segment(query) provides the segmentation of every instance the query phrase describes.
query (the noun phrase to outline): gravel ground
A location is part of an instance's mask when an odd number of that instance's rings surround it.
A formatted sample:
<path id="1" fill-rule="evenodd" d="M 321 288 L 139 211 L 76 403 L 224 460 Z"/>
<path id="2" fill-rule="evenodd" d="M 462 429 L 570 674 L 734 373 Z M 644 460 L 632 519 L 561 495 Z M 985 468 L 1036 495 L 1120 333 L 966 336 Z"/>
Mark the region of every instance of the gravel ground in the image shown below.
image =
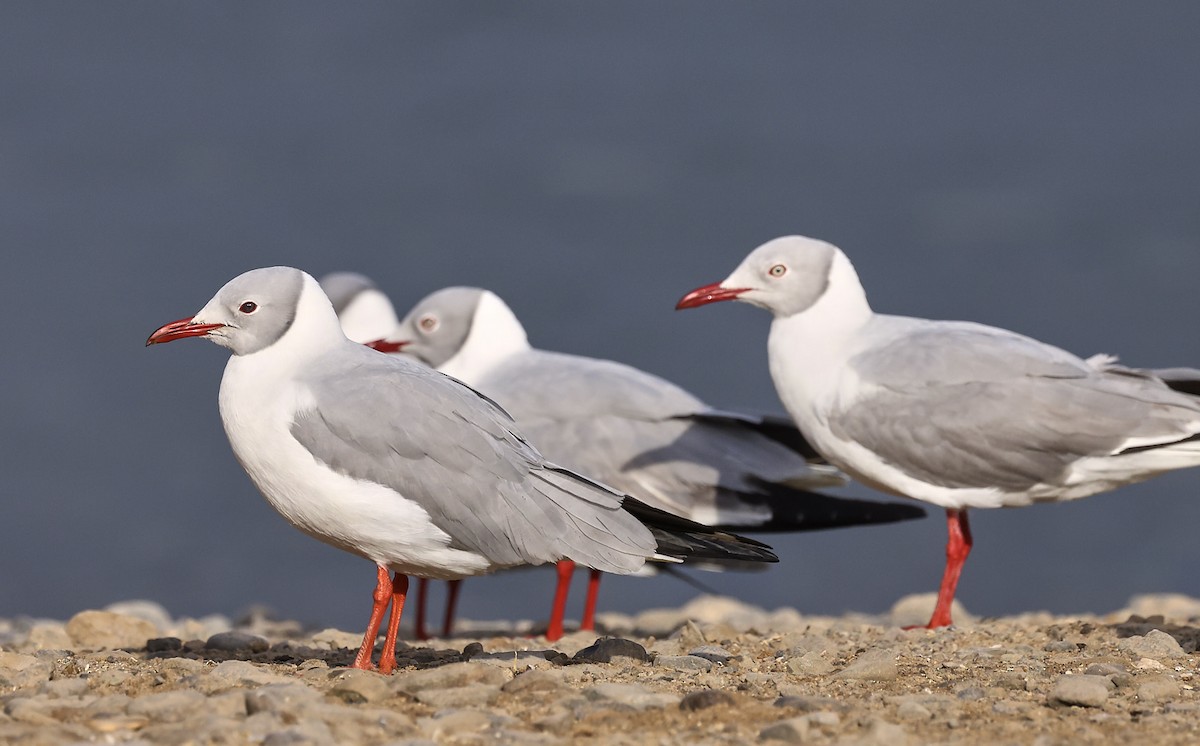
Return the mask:
<path id="1" fill-rule="evenodd" d="M 1200 632 L 1200 601 L 1180 596 L 1144 596 L 1112 614 L 1062 617 L 1042 613 L 978 620 L 959 610 L 960 627 L 933 632 L 898 628 L 927 616 L 932 597 L 905 597 L 885 616 L 807 617 L 789 609 L 768 612 L 725 598 L 703 597 L 680 609 L 651 610 L 637 616 L 601 615 L 605 636 L 579 631 L 553 644 L 528 634 L 529 624 L 463 623 L 463 637 L 400 646 L 400 670 L 390 677 L 348 669 L 359 633 L 334 630 L 313 631 L 255 614 L 235 625 L 223 617 L 173 620 L 157 603 L 132 602 L 81 612 L 66 622 L 0 618 L 0 743 L 302 744 L 557 743 L 697 744 L 714 743 L 921 744 L 1200 743 L 1200 699 L 1195 690 Z"/>

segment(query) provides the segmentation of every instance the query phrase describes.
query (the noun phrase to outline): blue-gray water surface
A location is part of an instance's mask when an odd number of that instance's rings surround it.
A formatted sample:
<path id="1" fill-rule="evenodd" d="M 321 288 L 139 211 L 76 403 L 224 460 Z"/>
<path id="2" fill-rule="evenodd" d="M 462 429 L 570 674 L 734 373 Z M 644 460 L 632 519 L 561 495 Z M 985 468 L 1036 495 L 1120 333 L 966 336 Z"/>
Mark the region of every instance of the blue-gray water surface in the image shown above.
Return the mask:
<path id="1" fill-rule="evenodd" d="M 1194 3 L 713 2 L 81 3 L 31 1 L 0 6 L 0 295 L 2 462 L 0 483 L 0 615 L 62 616 L 125 598 L 152 597 L 176 614 L 234 613 L 256 602 L 316 625 L 362 626 L 375 576 L 368 563 L 315 542 L 288 527 L 257 494 L 230 454 L 215 403 L 226 352 L 199 340 L 144 350 L 150 330 L 198 310 L 225 281 L 251 267 L 287 263 L 318 275 L 347 268 L 373 276 L 401 307 L 446 284 L 486 285 L 512 304 L 539 347 L 622 360 L 666 377 L 719 406 L 781 412 L 766 366 L 767 315 L 736 303 L 675 314 L 681 293 L 724 277 L 752 247 L 779 234 L 804 233 L 839 243 L 854 261 L 877 311 L 973 320 L 1011 328 L 1085 355 L 1107 351 L 1136 366 L 1200 365 L 1200 44 L 1200 7 Z M 1068 504 L 973 514 L 976 541 L 959 597 L 975 613 L 1111 610 L 1138 592 L 1200 593 L 1200 469 Z M 819 613 L 884 610 L 900 595 L 936 589 L 944 557 L 945 520 L 935 508 L 925 522 L 773 538 L 783 563 L 757 575 L 702 575 L 703 582 L 753 603 Z M 461 610 L 473 618 L 543 617 L 553 575 L 543 569 L 468 582 Z M 683 602 L 697 591 L 675 580 L 609 579 L 601 604 L 622 611 Z"/>

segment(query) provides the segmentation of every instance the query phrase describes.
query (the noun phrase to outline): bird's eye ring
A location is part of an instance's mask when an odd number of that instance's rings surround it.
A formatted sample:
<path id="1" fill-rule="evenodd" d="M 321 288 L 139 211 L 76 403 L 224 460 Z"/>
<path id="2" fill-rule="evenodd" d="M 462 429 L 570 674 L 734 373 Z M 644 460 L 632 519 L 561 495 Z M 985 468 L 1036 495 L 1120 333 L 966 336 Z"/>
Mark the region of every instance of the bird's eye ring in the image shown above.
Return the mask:
<path id="1" fill-rule="evenodd" d="M 256 303 L 252 301 L 246 301 L 239 306 L 239 311 L 244 314 L 251 314 L 255 312 L 258 307 Z"/>
<path id="2" fill-rule="evenodd" d="M 440 324 L 439 320 L 435 315 L 430 314 L 422 317 L 418 320 L 418 325 L 423 332 L 430 333 L 436 330 Z"/>
<path id="3" fill-rule="evenodd" d="M 769 269 L 769 275 L 776 278 L 781 277 L 786 274 L 787 270 L 786 266 L 782 264 L 776 264 Z"/>

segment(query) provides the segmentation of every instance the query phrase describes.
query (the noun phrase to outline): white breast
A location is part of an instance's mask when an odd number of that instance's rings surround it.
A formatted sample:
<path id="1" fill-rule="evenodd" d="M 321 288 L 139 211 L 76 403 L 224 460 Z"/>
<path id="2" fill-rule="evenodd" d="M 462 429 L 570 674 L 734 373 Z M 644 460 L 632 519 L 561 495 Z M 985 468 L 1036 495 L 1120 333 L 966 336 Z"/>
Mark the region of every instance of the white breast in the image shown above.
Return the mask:
<path id="1" fill-rule="evenodd" d="M 271 373 L 270 348 L 255 355 L 231 358 L 222 381 L 220 400 L 221 418 L 237 459 L 268 502 L 293 526 L 313 537 L 401 573 L 449 580 L 490 571 L 490 563 L 478 554 L 449 548 L 451 537 L 432 523 L 426 510 L 389 487 L 341 475 L 318 461 L 293 437 L 289 429 L 295 413 L 311 405 L 311 399 L 302 385 Z"/>

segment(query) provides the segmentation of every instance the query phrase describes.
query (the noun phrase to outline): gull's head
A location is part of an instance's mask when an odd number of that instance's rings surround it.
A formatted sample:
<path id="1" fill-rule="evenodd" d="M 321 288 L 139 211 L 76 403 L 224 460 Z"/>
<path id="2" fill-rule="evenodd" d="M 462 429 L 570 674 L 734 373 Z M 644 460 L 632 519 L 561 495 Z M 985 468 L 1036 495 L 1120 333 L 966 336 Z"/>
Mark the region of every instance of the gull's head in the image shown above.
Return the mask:
<path id="1" fill-rule="evenodd" d="M 767 309 L 777 316 L 790 316 L 807 310 L 821 298 L 829 287 L 838 258 L 843 256 L 838 248 L 826 242 L 801 236 L 787 236 L 772 240 L 753 250 L 726 280 L 698 288 L 685 295 L 677 304 L 676 309 L 685 309 L 720 301 L 739 300 Z"/>
<path id="2" fill-rule="evenodd" d="M 155 331 L 147 340 L 147 346 L 188 337 L 204 337 L 230 350 L 236 355 L 252 354 L 273 345 L 290 329 L 297 316 L 306 284 L 316 285 L 315 281 L 300 270 L 288 267 L 272 267 L 249 271 L 231 280 L 194 316 L 166 324 Z"/>
<path id="3" fill-rule="evenodd" d="M 390 299 L 366 276 L 351 272 L 333 272 L 321 278 L 319 284 L 329 299 L 337 315 L 343 331 L 348 338 L 356 342 L 365 343 L 385 337 L 396 329 L 399 321 Z"/>
<path id="4" fill-rule="evenodd" d="M 431 367 L 438 368 L 460 352 L 469 338 L 481 303 L 488 291 L 472 287 L 449 287 L 437 291 L 425 297 L 415 305 L 387 338 L 368 343 L 371 347 L 384 352 L 405 352 Z"/>

